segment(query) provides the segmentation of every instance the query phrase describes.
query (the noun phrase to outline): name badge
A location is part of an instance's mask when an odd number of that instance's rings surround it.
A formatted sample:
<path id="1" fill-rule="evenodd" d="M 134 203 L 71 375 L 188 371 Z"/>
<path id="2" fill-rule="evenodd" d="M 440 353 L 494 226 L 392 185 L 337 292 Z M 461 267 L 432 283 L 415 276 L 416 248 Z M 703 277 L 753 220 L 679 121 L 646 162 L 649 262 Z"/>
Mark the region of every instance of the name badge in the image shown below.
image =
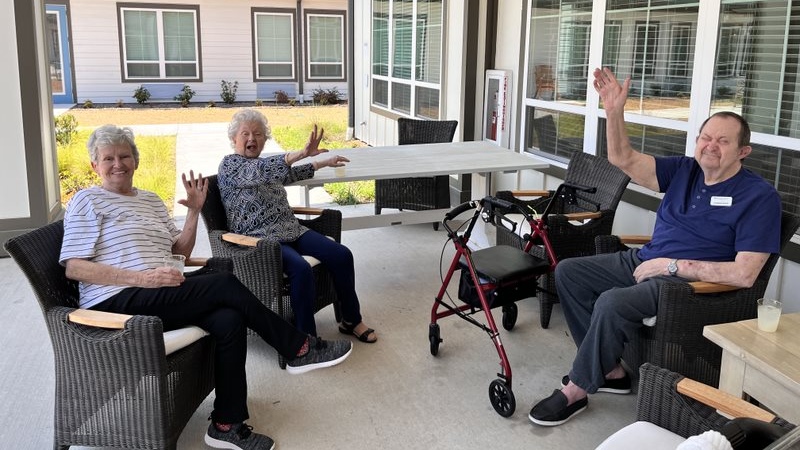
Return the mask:
<path id="1" fill-rule="evenodd" d="M 712 196 L 710 200 L 710 205 L 713 206 L 724 206 L 728 207 L 732 205 L 732 197 L 728 196 Z"/>

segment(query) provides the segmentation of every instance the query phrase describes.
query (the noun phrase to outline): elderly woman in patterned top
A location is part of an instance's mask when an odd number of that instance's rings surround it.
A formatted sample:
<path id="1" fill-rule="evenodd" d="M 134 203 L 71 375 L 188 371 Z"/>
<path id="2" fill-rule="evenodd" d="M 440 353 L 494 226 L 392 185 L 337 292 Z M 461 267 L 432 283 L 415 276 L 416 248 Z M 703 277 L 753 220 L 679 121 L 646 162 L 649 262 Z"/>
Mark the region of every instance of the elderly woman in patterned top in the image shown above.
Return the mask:
<path id="1" fill-rule="evenodd" d="M 320 261 L 332 275 L 337 295 L 341 303 L 342 321 L 339 325 L 340 332 L 353 335 L 362 342 L 371 343 L 377 341 L 377 333 L 363 323 L 355 283 L 353 255 L 348 248 L 300 224 L 292 212 L 284 185 L 313 177 L 316 170 L 325 167 L 340 167 L 350 160 L 341 156 L 333 156 L 308 163 L 294 165 L 301 160 L 327 152 L 319 147 L 324 131 L 315 126 L 303 151 L 279 154 L 262 158 L 260 154 L 271 134 L 266 118 L 258 110 L 244 109 L 234 115 L 228 129 L 228 135 L 235 153 L 224 157 L 218 169 L 218 182 L 228 221 L 233 232 L 255 237 L 275 240 L 281 243 L 283 268 L 289 278 L 291 302 L 299 330 L 316 336 L 316 327 L 313 314 L 313 300 L 316 296 L 312 270 L 302 255 L 312 256 Z"/>

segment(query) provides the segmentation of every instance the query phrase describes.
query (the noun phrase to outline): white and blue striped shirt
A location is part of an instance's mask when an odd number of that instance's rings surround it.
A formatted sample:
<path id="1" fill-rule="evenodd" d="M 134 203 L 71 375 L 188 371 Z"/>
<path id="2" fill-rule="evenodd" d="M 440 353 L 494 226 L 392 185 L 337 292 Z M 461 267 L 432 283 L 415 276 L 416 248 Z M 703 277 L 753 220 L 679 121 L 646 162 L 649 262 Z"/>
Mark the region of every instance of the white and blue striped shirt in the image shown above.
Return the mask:
<path id="1" fill-rule="evenodd" d="M 79 191 L 67 205 L 64 221 L 65 229 L 60 258 L 61 265 L 68 259 L 78 258 L 130 270 L 142 271 L 162 266 L 165 256 L 172 253 L 172 246 L 180 232 L 171 219 L 162 200 L 152 192 L 136 189 L 134 196 L 119 195 L 96 186 Z M 79 287 L 81 308 L 89 308 L 124 290 L 126 286 L 103 285 L 80 282 Z"/>

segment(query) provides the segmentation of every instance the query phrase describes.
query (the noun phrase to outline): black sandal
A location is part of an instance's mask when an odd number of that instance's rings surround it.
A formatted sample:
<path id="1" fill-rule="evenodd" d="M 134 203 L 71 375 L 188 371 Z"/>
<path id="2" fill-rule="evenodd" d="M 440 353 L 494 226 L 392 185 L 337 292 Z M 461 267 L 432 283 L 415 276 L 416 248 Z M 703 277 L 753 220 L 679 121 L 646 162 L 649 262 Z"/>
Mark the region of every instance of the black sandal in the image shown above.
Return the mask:
<path id="1" fill-rule="evenodd" d="M 373 343 L 377 342 L 377 337 L 373 340 L 369 340 L 369 336 L 375 333 L 375 329 L 367 328 L 363 333 L 359 334 L 355 332 L 355 328 L 358 324 L 349 324 L 343 321 L 339 326 L 340 333 L 354 336 L 360 341 L 366 343 Z"/>

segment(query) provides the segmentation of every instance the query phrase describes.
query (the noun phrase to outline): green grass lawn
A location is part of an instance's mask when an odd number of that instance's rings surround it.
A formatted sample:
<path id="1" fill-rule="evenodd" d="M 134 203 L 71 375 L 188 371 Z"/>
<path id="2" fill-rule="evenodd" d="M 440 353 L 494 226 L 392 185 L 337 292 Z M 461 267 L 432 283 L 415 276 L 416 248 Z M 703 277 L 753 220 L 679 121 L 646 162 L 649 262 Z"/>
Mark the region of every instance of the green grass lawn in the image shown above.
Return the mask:
<path id="1" fill-rule="evenodd" d="M 282 148 L 298 150 L 305 146 L 314 123 L 325 130 L 324 139 L 321 146 L 330 149 L 349 148 L 361 146 L 360 141 L 349 141 L 345 140 L 347 128 L 345 107 L 331 110 L 318 108 L 285 108 L 280 111 L 264 112 L 272 125 L 273 137 Z M 175 160 L 176 136 L 140 136 L 135 137 L 140 153 L 140 164 L 135 177 L 135 186 L 154 192 L 159 195 L 170 209 L 174 202 L 176 181 Z M 76 110 L 78 130 L 67 143 L 61 142 L 58 146 L 58 162 L 62 199 L 64 204 L 80 189 L 99 184 L 100 180 L 91 168 L 86 143 L 97 119 L 87 115 L 96 111 Z M 354 204 L 374 201 L 374 181 L 359 181 L 358 182 L 325 184 L 325 188 L 337 204 Z M 106 117 L 104 123 L 113 122 L 113 118 Z M 91 124 L 85 126 L 82 119 Z M 106 110 L 110 114 L 118 111 Z"/>

